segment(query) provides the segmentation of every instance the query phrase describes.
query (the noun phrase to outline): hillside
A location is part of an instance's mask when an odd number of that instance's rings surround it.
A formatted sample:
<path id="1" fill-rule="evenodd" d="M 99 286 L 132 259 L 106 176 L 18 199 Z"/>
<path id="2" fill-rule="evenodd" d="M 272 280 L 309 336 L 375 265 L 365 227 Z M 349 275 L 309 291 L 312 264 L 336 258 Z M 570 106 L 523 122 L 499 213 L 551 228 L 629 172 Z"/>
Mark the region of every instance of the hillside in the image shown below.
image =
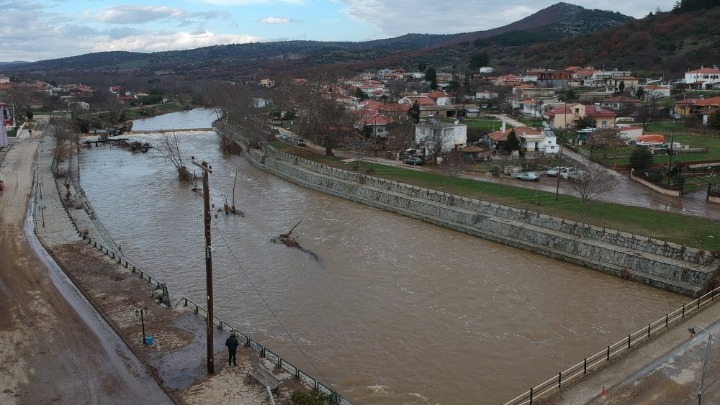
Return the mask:
<path id="1" fill-rule="evenodd" d="M 531 67 L 547 67 L 556 68 L 591 65 L 597 68 L 615 68 L 633 70 L 638 76 L 653 75 L 679 76 L 686 70 L 720 63 L 720 17 L 720 7 L 716 6 L 710 9 L 677 13 L 670 12 L 653 14 L 639 20 L 632 20 L 620 25 L 586 35 L 578 35 L 562 39 L 551 39 L 547 41 L 528 41 L 522 45 L 502 43 L 502 37 L 491 43 L 477 43 L 472 52 L 488 52 L 491 56 L 491 64 L 503 70 L 509 71 Z M 547 37 L 555 35 L 548 32 Z"/>
<path id="2" fill-rule="evenodd" d="M 101 72 L 106 73 L 130 73 L 138 75 L 174 74 L 202 78 L 238 78 L 251 76 L 260 71 L 269 74 L 291 71 L 307 72 L 313 69 L 333 67 L 353 70 L 391 65 L 417 65 L 418 59 L 429 58 L 428 63 L 467 65 L 468 48 L 496 47 L 512 47 L 588 33 L 632 19 L 617 13 L 587 9 L 565 3 L 558 3 L 516 22 L 490 30 L 448 35 L 420 34 L 410 34 L 394 38 L 362 42 L 291 41 L 214 46 L 189 50 L 152 53 L 122 52 L 105 52 L 18 65 L 0 66 L 0 72 L 24 75 Z"/>

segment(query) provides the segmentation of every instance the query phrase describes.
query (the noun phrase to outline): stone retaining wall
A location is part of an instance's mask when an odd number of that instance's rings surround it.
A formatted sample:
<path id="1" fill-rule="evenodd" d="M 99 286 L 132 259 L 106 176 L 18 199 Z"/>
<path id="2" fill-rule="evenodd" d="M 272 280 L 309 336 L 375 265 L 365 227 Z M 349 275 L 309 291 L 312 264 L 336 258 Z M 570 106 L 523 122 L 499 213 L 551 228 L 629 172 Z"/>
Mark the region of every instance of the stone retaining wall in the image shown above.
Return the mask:
<path id="1" fill-rule="evenodd" d="M 266 147 L 263 151 L 251 149 L 249 155 L 251 163 L 285 179 L 305 187 L 369 205 L 501 243 L 580 265 L 689 296 L 696 297 L 708 287 L 720 264 L 718 257 L 709 252 L 668 242 L 509 207 L 422 188 L 326 166 Z"/>

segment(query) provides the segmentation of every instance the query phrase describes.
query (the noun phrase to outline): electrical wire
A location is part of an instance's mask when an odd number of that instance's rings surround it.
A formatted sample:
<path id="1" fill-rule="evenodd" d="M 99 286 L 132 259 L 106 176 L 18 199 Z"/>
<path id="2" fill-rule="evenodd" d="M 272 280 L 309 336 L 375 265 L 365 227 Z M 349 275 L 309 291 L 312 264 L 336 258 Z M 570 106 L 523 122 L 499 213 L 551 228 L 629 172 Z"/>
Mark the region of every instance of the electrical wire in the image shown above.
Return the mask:
<path id="1" fill-rule="evenodd" d="M 213 218 L 214 227 L 218 232 L 226 247 L 237 265 L 238 270 L 243 274 L 248 281 L 250 285 L 274 319 L 291 341 L 295 347 L 323 380 L 333 391 L 337 391 L 325 376 L 308 356 L 305 351 L 301 348 L 293 336 L 279 319 L 276 313 L 275 313 L 250 277 L 247 271 L 243 267 L 224 234 L 220 229 L 216 220 Z"/>

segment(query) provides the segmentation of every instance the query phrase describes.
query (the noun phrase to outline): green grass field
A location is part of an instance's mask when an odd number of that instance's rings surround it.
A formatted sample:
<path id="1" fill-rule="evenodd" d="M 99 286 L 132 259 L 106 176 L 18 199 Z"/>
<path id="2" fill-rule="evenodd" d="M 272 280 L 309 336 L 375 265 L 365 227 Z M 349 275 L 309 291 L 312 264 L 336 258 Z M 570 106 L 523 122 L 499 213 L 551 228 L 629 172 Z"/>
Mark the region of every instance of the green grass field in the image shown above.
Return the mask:
<path id="1" fill-rule="evenodd" d="M 712 251 L 720 250 L 720 222 L 694 217 L 604 202 L 591 202 L 584 205 L 579 198 L 529 189 L 454 177 L 439 169 L 429 172 L 400 167 L 364 162 L 357 169 L 369 175 L 472 198 L 600 226 Z M 298 148 L 281 141 L 276 141 L 272 145 L 281 150 L 331 166 L 352 170 L 356 169 L 352 164 L 345 163 L 339 158 L 316 155 L 302 148 Z"/>

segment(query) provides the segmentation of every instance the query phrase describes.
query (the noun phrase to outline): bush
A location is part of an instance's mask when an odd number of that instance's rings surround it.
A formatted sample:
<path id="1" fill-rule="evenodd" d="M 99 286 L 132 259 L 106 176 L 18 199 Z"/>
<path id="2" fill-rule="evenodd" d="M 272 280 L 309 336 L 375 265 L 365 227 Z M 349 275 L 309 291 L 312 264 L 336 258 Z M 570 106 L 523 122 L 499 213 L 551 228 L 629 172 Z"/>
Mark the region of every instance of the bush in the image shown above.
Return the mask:
<path id="1" fill-rule="evenodd" d="M 635 147 L 629 159 L 631 168 L 637 171 L 642 171 L 647 169 L 651 167 L 654 162 L 654 158 L 652 152 L 649 148 L 645 147 Z"/>
<path id="2" fill-rule="evenodd" d="M 294 405 L 335 405 L 339 404 L 339 400 L 336 398 L 322 392 L 318 390 L 314 390 L 309 392 L 299 391 L 295 391 L 291 396 L 291 403 Z"/>

